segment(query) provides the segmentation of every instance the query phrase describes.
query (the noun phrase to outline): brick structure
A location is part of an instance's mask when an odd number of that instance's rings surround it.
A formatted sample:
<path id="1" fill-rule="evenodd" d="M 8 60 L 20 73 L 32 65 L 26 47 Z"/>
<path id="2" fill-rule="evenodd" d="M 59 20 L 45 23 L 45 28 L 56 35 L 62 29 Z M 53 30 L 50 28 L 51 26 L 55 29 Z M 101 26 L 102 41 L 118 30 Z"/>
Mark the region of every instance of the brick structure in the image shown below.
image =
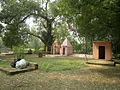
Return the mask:
<path id="1" fill-rule="evenodd" d="M 67 38 L 66 38 L 62 44 L 60 50 L 60 55 L 63 55 L 68 56 L 73 54 L 73 48 L 71 44 Z"/>
<path id="2" fill-rule="evenodd" d="M 60 49 L 61 45 L 60 42 L 56 41 L 53 43 L 53 54 L 60 54 Z"/>
<path id="3" fill-rule="evenodd" d="M 108 60 L 112 59 L 112 51 L 111 42 L 98 41 L 94 41 L 93 44 L 93 58 L 96 59 L 103 59 Z"/>

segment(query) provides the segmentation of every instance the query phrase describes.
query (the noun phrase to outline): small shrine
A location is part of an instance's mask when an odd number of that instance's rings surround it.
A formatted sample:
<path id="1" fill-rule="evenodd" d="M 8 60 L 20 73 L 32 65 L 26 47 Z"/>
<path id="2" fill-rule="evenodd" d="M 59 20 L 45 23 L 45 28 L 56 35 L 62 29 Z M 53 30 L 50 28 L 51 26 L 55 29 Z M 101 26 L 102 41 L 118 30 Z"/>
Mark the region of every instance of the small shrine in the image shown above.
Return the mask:
<path id="1" fill-rule="evenodd" d="M 53 44 L 53 54 L 60 54 L 60 49 L 61 45 L 59 41 L 56 40 Z"/>
<path id="2" fill-rule="evenodd" d="M 112 51 L 111 42 L 98 41 L 94 41 L 93 44 L 93 58 L 96 59 L 100 59 L 111 60 L 112 58 Z"/>
<path id="3" fill-rule="evenodd" d="M 68 56 L 73 54 L 73 48 L 71 44 L 67 38 L 66 38 L 62 44 L 61 45 L 60 51 L 60 55 L 63 55 Z"/>

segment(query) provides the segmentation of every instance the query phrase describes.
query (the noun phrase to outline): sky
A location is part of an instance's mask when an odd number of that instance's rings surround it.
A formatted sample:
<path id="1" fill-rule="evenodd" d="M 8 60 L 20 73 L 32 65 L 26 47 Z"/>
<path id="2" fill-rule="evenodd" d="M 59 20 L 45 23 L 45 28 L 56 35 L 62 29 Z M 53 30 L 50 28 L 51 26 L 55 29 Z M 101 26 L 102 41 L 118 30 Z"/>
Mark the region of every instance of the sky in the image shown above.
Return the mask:
<path id="1" fill-rule="evenodd" d="M 32 17 L 28 18 L 26 21 L 27 26 L 28 25 L 30 29 L 35 25 L 37 25 L 33 22 L 34 18 Z"/>

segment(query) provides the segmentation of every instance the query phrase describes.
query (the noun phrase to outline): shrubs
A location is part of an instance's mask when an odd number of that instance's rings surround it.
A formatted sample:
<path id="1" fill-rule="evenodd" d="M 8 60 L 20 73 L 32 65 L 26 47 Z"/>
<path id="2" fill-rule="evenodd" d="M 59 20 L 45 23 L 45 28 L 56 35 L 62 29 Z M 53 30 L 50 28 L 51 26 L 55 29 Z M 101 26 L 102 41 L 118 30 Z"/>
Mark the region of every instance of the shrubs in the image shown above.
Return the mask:
<path id="1" fill-rule="evenodd" d="M 24 58 L 25 56 L 24 52 L 25 50 L 24 46 L 19 46 L 21 47 L 14 47 L 13 50 L 15 54 L 15 58 Z"/>
<path id="2" fill-rule="evenodd" d="M 32 52 L 33 52 L 30 48 L 27 53 L 28 54 L 32 54 Z"/>
<path id="3" fill-rule="evenodd" d="M 120 59 L 120 54 L 115 54 L 114 53 L 113 58 L 118 59 Z"/>
<path id="4" fill-rule="evenodd" d="M 43 53 L 39 51 L 38 53 L 38 57 L 43 57 Z"/>
<path id="5" fill-rule="evenodd" d="M 25 52 L 24 47 L 14 47 L 15 58 L 24 58 L 25 54 Z M 27 54 L 37 54 L 39 58 L 40 57 L 44 57 L 42 56 L 46 53 L 44 51 L 36 50 L 33 52 L 32 49 L 29 49 L 27 52 Z"/>
<path id="6" fill-rule="evenodd" d="M 45 55 L 44 51 L 37 50 L 33 51 L 31 50 L 33 49 L 29 49 L 27 53 L 28 54 L 35 54 L 39 56 L 37 57 L 43 57 L 44 53 Z"/>
<path id="7" fill-rule="evenodd" d="M 43 57 L 44 53 L 44 51 L 36 50 L 34 53 L 38 55 L 38 57 Z"/>

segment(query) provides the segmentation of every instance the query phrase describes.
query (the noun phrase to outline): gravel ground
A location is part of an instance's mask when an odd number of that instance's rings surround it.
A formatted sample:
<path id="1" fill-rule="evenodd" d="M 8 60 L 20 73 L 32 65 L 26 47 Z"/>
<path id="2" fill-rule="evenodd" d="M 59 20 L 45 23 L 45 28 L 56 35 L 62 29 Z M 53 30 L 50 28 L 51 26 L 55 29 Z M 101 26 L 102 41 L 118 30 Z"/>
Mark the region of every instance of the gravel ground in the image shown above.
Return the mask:
<path id="1" fill-rule="evenodd" d="M 120 90 L 120 68 L 116 67 L 98 66 L 94 66 L 94 65 L 92 66 L 83 68 L 83 69 L 72 70 L 57 72 L 44 72 L 39 69 L 34 71 L 23 73 L 18 74 L 16 75 L 10 76 L 5 74 L 1 72 L 0 73 L 0 90 Z"/>

